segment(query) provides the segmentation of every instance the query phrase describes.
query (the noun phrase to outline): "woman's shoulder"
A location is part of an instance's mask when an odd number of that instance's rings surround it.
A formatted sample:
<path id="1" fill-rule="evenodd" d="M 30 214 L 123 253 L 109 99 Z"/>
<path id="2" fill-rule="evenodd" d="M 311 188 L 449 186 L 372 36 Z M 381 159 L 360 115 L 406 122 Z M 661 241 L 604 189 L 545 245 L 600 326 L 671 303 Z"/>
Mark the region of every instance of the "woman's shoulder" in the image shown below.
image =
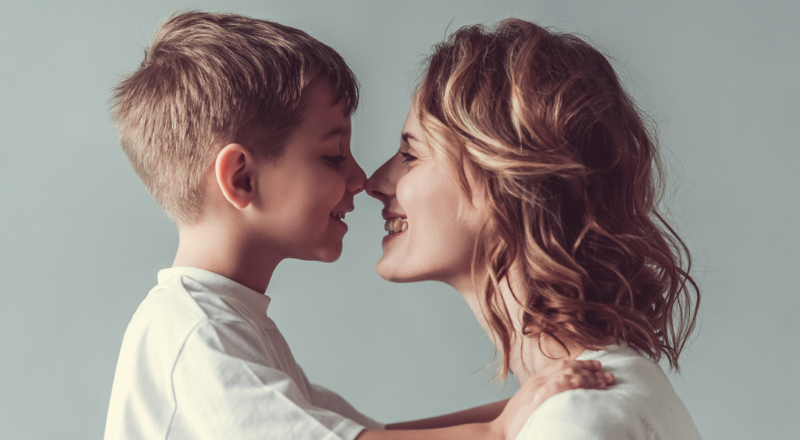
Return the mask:
<path id="1" fill-rule="evenodd" d="M 691 418 L 659 365 L 640 355 L 634 350 L 627 346 L 614 347 L 602 351 L 585 353 L 578 359 L 596 359 L 602 362 L 604 371 L 612 372 L 616 378 L 616 384 L 605 390 L 572 390 L 551 397 L 534 412 L 518 436 L 516 440 L 533 440 L 558 438 L 563 440 L 647 439 L 651 438 L 692 440 L 699 438 Z"/>
<path id="2" fill-rule="evenodd" d="M 623 343 L 622 345 L 611 345 L 606 350 L 594 351 L 587 351 L 576 358 L 582 360 L 597 360 L 601 362 L 603 370 L 614 374 L 617 379 L 615 386 L 610 389 L 616 394 L 620 394 L 630 398 L 639 398 L 663 393 L 674 394 L 671 383 L 659 364 L 645 357 L 628 345 Z"/>
<path id="3" fill-rule="evenodd" d="M 559 439 L 564 440 L 597 440 L 634 438 L 639 439 L 647 439 L 652 437 L 646 423 L 640 423 L 643 419 L 640 409 L 634 402 L 612 387 L 607 390 L 573 390 L 561 393 L 550 398 L 533 413 L 518 436 L 517 440 Z"/>

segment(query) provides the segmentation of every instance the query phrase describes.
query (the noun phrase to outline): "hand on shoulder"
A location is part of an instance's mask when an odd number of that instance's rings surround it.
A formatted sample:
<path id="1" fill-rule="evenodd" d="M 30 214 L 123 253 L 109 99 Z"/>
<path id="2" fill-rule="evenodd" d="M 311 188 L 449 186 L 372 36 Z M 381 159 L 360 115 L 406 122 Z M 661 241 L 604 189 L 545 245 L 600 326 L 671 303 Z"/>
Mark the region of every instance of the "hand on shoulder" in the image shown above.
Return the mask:
<path id="1" fill-rule="evenodd" d="M 520 389 L 509 401 L 502 413 L 494 423 L 498 423 L 506 440 L 514 440 L 532 413 L 543 403 L 551 397 L 562 392 L 575 389 L 603 389 L 614 383 L 614 375 L 602 372 L 600 362 L 593 360 L 563 360 L 555 363 L 546 368 L 523 384 Z"/>

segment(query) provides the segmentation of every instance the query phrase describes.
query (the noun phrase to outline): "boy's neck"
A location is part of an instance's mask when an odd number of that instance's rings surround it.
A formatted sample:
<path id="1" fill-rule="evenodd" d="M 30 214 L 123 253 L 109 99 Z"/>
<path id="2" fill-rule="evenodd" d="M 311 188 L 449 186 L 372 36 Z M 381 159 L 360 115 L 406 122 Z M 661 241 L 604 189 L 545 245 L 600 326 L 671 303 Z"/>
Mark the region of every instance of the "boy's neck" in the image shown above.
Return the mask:
<path id="1" fill-rule="evenodd" d="M 263 251 L 263 244 L 255 243 L 243 232 L 234 228 L 221 226 L 212 222 L 201 222 L 194 225 L 182 225 L 178 226 L 179 234 L 179 245 L 173 265 L 200 268 L 221 275 L 260 293 L 266 292 L 273 273 L 281 259 L 276 256 L 269 255 Z"/>

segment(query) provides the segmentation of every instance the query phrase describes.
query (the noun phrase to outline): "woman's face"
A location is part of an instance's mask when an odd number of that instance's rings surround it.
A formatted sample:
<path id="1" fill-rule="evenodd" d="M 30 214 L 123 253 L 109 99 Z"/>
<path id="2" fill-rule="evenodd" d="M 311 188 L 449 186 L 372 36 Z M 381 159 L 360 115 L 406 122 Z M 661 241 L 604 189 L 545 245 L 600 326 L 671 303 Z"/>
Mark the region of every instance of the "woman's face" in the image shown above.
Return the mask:
<path id="1" fill-rule="evenodd" d="M 421 128 L 416 103 L 411 108 L 403 127 L 399 151 L 377 170 L 367 181 L 366 188 L 369 195 L 382 201 L 384 205 L 383 213 L 387 234 L 382 241 L 383 255 L 377 264 L 377 272 L 384 279 L 395 282 L 407 282 L 427 280 L 443 281 L 457 288 L 464 283 L 471 285 L 470 270 L 471 259 L 477 235 L 486 220 L 485 211 L 481 209 L 482 199 L 474 196 L 472 201 L 464 194 L 454 174 L 440 161 L 433 158 Z"/>

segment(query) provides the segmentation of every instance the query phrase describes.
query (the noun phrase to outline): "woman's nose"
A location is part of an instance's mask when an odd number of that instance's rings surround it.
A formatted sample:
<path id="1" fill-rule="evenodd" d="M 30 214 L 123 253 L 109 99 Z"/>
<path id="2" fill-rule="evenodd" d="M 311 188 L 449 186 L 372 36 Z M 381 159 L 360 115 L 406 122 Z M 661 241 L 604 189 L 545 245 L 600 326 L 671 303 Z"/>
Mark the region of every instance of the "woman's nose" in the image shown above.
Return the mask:
<path id="1" fill-rule="evenodd" d="M 392 159 L 390 159 L 375 171 L 366 182 L 366 190 L 367 194 L 379 200 L 384 201 L 394 195 L 395 179 L 393 178 L 392 167 Z"/>

